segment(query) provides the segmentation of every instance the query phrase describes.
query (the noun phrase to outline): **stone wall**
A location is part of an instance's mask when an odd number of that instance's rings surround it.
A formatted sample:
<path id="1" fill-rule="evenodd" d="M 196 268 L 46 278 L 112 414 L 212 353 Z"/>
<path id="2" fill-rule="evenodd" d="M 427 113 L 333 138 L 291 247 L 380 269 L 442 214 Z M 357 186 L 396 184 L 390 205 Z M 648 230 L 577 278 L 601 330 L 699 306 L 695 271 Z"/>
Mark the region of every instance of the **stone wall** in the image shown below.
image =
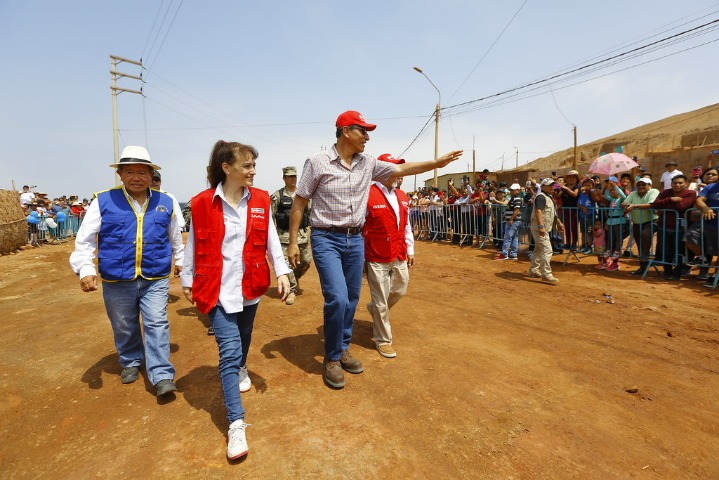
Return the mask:
<path id="1" fill-rule="evenodd" d="M 27 237 L 28 225 L 22 210 L 19 204 L 19 196 L 17 192 L 9 190 L 0 190 L 0 255 L 8 254 L 17 250 L 27 242 Z"/>

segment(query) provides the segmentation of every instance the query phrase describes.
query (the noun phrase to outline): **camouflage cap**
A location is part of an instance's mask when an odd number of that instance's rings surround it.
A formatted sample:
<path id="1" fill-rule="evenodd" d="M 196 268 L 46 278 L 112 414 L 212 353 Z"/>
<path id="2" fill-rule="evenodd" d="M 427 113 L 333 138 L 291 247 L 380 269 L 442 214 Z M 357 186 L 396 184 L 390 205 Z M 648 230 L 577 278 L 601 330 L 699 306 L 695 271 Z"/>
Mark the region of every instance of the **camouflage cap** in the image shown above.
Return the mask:
<path id="1" fill-rule="evenodd" d="M 292 166 L 287 166 L 289 167 L 285 167 L 281 170 L 283 171 L 283 176 L 297 176 L 297 172 L 296 167 Z"/>

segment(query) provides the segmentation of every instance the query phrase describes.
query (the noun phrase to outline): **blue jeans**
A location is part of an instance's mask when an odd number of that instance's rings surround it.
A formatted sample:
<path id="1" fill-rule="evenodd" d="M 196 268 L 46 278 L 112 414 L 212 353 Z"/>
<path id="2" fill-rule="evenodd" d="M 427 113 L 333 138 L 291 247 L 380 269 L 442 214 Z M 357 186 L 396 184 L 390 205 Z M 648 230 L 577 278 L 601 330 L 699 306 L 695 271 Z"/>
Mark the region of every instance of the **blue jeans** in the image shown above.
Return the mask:
<path id="1" fill-rule="evenodd" d="M 169 324 L 167 318 L 167 308 L 169 288 L 169 278 L 157 280 L 149 280 L 139 277 L 132 281 L 103 282 L 102 287 L 105 307 L 113 329 L 115 345 L 119 356 L 119 363 L 123 368 L 137 366 L 141 366 L 144 354 L 147 376 L 154 386 L 161 380 L 167 379 L 174 380 L 175 370 L 169 359 L 170 353 Z M 144 348 L 140 322 L 140 313 L 144 330 Z"/>
<path id="2" fill-rule="evenodd" d="M 362 235 L 347 235 L 313 228 L 311 235 L 312 253 L 319 276 L 324 300 L 324 345 L 326 357 L 330 360 L 339 360 L 343 351 L 348 349 L 351 340 L 355 310 L 360 296 L 364 256 L 364 240 Z"/>
<path id="3" fill-rule="evenodd" d="M 208 313 L 214 330 L 219 352 L 219 372 L 227 414 L 227 418 L 230 424 L 236 420 L 243 419 L 245 411 L 242 404 L 239 387 L 239 369 L 246 365 L 246 360 L 250 345 L 255 315 L 259 303 L 247 306 L 240 312 L 229 314 L 225 312 L 220 304 L 215 307 Z"/>
<path id="4" fill-rule="evenodd" d="M 522 221 L 516 220 L 510 225 L 505 222 L 504 227 L 504 235 L 502 253 L 505 256 L 516 258 L 518 253 L 519 238 L 519 231 Z"/>

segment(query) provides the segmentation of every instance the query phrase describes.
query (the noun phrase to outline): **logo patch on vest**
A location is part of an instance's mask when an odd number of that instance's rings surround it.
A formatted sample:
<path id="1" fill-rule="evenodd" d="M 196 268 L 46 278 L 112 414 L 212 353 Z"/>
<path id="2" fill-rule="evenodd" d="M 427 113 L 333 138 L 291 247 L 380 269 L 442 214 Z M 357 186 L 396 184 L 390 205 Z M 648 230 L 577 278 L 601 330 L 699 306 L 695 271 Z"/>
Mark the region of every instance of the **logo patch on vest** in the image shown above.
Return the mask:
<path id="1" fill-rule="evenodd" d="M 255 207 L 251 208 L 251 213 L 254 214 L 256 214 L 255 213 L 264 215 L 265 213 L 265 209 L 260 207 Z"/>
<path id="2" fill-rule="evenodd" d="M 373 205 L 372 208 L 375 209 L 387 208 L 386 205 L 382 204 L 378 205 Z"/>
<path id="3" fill-rule="evenodd" d="M 158 205 L 155 209 L 155 211 L 169 214 L 169 212 L 167 208 L 163 205 Z"/>

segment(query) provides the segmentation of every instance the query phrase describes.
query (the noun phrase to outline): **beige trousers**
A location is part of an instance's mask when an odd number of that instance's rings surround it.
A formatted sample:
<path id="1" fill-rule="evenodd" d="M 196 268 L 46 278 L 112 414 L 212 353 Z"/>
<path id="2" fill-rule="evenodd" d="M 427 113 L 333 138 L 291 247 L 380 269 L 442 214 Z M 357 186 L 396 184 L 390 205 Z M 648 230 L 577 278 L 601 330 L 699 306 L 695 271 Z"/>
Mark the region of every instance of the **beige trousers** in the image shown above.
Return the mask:
<path id="1" fill-rule="evenodd" d="M 367 270 L 367 276 L 371 297 L 371 301 L 368 308 L 373 320 L 373 340 L 377 345 L 392 344 L 392 338 L 389 311 L 406 293 L 409 280 L 409 270 L 406 261 L 396 260 L 388 263 L 366 262 Z"/>
<path id="2" fill-rule="evenodd" d="M 552 278 L 552 272 L 550 263 L 553 253 L 549 232 L 545 232 L 544 236 L 539 235 L 539 229 L 532 227 L 530 231 L 534 239 L 535 244 L 535 248 L 533 252 L 529 271 L 533 274 L 538 274 L 543 277 Z"/>

